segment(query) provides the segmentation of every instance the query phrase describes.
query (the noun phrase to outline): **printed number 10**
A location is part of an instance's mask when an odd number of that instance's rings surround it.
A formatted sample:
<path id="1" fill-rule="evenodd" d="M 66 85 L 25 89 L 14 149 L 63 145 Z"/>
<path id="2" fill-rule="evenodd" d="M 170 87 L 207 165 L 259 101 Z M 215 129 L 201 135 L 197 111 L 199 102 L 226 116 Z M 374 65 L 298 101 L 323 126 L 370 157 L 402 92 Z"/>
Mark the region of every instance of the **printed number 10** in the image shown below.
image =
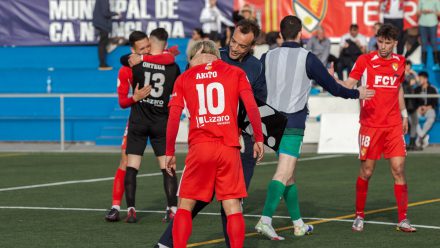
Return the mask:
<path id="1" fill-rule="evenodd" d="M 208 110 L 211 115 L 217 115 L 223 113 L 225 106 L 225 101 L 224 90 L 223 85 L 217 82 L 213 82 L 213 83 L 208 84 L 206 88 L 206 95 L 205 93 L 205 89 L 203 84 L 196 84 L 196 89 L 198 94 L 199 106 L 199 115 L 206 115 Z M 214 107 L 213 94 L 214 89 L 215 89 L 217 93 L 218 105 Z M 206 102 L 205 104 L 205 100 L 206 98 Z M 207 106 L 208 108 L 205 107 Z"/>

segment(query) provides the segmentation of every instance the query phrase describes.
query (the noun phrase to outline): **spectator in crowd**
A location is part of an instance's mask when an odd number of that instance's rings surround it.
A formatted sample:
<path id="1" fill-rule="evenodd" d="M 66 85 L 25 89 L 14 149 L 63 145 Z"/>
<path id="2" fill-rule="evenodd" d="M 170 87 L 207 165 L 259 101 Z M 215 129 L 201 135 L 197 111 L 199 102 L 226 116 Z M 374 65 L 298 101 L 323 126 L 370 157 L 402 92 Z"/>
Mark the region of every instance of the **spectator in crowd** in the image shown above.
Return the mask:
<path id="1" fill-rule="evenodd" d="M 240 11 L 240 15 L 245 19 L 253 21 L 256 21 L 254 10 L 252 6 L 248 4 L 243 5 L 243 6 Z"/>
<path id="2" fill-rule="evenodd" d="M 437 34 L 438 18 L 440 15 L 440 0 L 419 0 L 417 14 L 419 18 L 418 22 L 422 45 L 422 62 L 425 66 L 427 63 L 427 53 L 428 39 L 433 51 L 433 55 L 434 61 L 436 65 L 436 69 L 440 69 L 439 65 L 440 57 L 436 43 L 437 39 Z"/>
<path id="3" fill-rule="evenodd" d="M 407 145 L 407 150 L 416 150 L 415 141 L 416 141 L 417 133 L 416 134 L 418 120 L 417 109 L 417 99 L 413 98 L 405 98 L 405 105 L 409 116 L 410 134 L 410 142 L 408 146 Z M 405 81 L 403 82 L 403 86 L 404 94 L 415 94 L 415 87 L 417 86 L 418 76 L 416 72 L 412 68 L 412 63 L 410 60 L 406 60 L 405 71 Z"/>
<path id="4" fill-rule="evenodd" d="M 230 41 L 235 28 L 233 27 L 226 27 L 224 36 L 221 39 L 221 47 L 224 47 L 229 44 Z"/>
<path id="5" fill-rule="evenodd" d="M 365 36 L 359 33 L 359 26 L 356 24 L 352 24 L 349 29 L 349 33 L 344 34 L 341 38 L 340 47 L 340 56 L 336 68 L 339 79 L 343 80 L 343 73 L 344 69 L 347 69 L 347 74 L 349 74 L 355 62 L 360 55 L 366 52 L 367 42 Z"/>
<path id="6" fill-rule="evenodd" d="M 425 147 L 429 144 L 429 137 L 428 133 L 432 128 L 436 118 L 436 112 L 438 105 L 438 98 L 427 98 L 426 95 L 434 95 L 438 94 L 437 90 L 432 86 L 430 84 L 428 80 L 428 73 L 424 71 L 420 71 L 418 75 L 419 79 L 419 84 L 420 86 L 415 89 L 415 94 L 420 94 L 426 96 L 424 97 L 417 98 L 417 111 L 420 118 L 424 118 L 426 119 L 423 125 L 418 124 L 417 129 L 417 134 L 416 145 L 420 147 L 420 146 Z"/>
<path id="7" fill-rule="evenodd" d="M 325 32 L 323 28 L 319 26 L 316 31 L 315 35 L 311 37 L 307 43 L 307 49 L 317 56 L 318 58 L 323 64 L 325 66 L 327 65 L 328 59 L 330 52 L 331 43 L 329 39 L 325 36 Z"/>
<path id="8" fill-rule="evenodd" d="M 197 42 L 203 40 L 204 34 L 201 28 L 195 28 L 192 32 L 192 36 L 188 43 L 186 51 L 187 56 L 189 56 L 189 51 L 190 51 L 192 46 Z"/>
<path id="9" fill-rule="evenodd" d="M 253 49 L 253 55 L 258 59 L 260 59 L 264 53 L 265 53 L 269 50 L 269 46 L 266 42 L 266 33 L 262 32 L 261 32 L 259 36 L 255 42 L 255 45 Z"/>
<path id="10" fill-rule="evenodd" d="M 95 29 L 99 32 L 98 53 L 99 61 L 99 65 L 98 70 L 112 70 L 112 67 L 109 66 L 106 61 L 107 52 L 106 48 L 109 43 L 109 35 L 112 30 L 112 24 L 111 20 L 113 16 L 118 16 L 118 13 L 110 11 L 110 5 L 109 0 L 96 0 L 93 12 L 93 17 L 92 22 Z"/>
<path id="11" fill-rule="evenodd" d="M 279 32 L 268 32 L 266 36 L 266 42 L 269 46 L 269 50 L 271 50 L 273 49 L 281 46 L 283 42 L 283 40 L 280 35 Z"/>
<path id="12" fill-rule="evenodd" d="M 382 25 L 382 23 L 378 22 L 376 22 L 373 27 L 374 36 L 370 37 L 368 44 L 368 48 L 367 46 L 368 52 L 369 52 L 377 50 L 377 40 L 376 36 L 377 32 Z"/>
<path id="13" fill-rule="evenodd" d="M 404 2 L 407 0 L 380 0 L 380 9 L 383 16 L 383 19 L 384 23 L 388 23 L 393 25 L 397 27 L 400 31 L 399 38 L 398 36 L 397 53 L 399 54 L 403 54 L 404 43 L 403 42 L 404 20 Z"/>
<path id="14" fill-rule="evenodd" d="M 217 7 L 217 0 L 207 0 L 205 8 L 201 11 L 200 20 L 200 21 L 202 25 L 202 29 L 205 34 L 209 35 L 212 33 L 221 34 L 222 32 L 221 28 L 223 24 L 227 26 L 234 26 L 234 23 L 225 17 L 220 11 Z"/>
<path id="15" fill-rule="evenodd" d="M 419 33 L 419 28 L 417 27 L 410 27 L 404 31 L 403 40 L 406 51 L 405 54 L 405 58 L 409 58 L 420 45 L 419 38 L 420 40 Z"/>

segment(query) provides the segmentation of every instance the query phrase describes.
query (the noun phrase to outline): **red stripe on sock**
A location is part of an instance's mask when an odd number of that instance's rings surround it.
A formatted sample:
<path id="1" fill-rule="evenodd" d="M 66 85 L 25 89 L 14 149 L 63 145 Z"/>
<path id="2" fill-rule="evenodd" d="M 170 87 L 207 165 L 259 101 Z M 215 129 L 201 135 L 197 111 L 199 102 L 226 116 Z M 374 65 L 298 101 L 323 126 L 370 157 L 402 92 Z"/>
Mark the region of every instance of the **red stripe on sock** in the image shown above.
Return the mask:
<path id="1" fill-rule="evenodd" d="M 245 237 L 245 224 L 244 220 L 243 215 L 242 213 L 236 213 L 227 216 L 227 231 L 229 238 L 231 248 L 242 248 L 243 246 L 244 241 Z"/>
<path id="2" fill-rule="evenodd" d="M 121 205 L 121 201 L 124 193 L 124 183 L 126 171 L 119 168 L 118 169 L 116 172 L 114 179 L 113 187 L 112 200 L 112 205 L 116 205 L 120 206 Z"/>
<path id="3" fill-rule="evenodd" d="M 406 184 L 402 185 L 399 185 L 395 184 L 394 187 L 394 192 L 397 204 L 398 210 L 398 221 L 400 222 L 405 219 L 407 218 L 408 195 L 408 189 Z"/>
<path id="4" fill-rule="evenodd" d="M 187 244 L 187 242 L 191 234 L 192 230 L 192 219 L 191 212 L 187 210 L 183 209 L 178 209 L 174 218 L 173 228 L 172 230 L 173 242 L 174 248 L 186 248 Z"/>
<path id="5" fill-rule="evenodd" d="M 365 217 L 364 211 L 367 197 L 368 187 L 368 180 L 365 180 L 360 177 L 357 178 L 356 187 L 356 216 L 359 216 L 363 218 Z"/>

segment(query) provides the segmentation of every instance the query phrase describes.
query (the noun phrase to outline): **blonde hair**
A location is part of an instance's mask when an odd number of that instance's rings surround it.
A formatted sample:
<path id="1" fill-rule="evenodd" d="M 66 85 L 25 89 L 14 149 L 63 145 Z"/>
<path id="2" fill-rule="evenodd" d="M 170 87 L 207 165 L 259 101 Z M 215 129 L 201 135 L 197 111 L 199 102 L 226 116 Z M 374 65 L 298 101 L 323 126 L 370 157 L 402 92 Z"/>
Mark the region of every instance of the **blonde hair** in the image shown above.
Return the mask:
<path id="1" fill-rule="evenodd" d="M 203 50 L 200 53 L 212 54 L 218 58 L 220 58 L 220 54 L 218 49 L 215 43 L 211 40 L 202 40 L 204 41 L 199 41 L 194 44 L 190 49 L 188 56 L 189 60 L 191 60 L 203 46 Z"/>

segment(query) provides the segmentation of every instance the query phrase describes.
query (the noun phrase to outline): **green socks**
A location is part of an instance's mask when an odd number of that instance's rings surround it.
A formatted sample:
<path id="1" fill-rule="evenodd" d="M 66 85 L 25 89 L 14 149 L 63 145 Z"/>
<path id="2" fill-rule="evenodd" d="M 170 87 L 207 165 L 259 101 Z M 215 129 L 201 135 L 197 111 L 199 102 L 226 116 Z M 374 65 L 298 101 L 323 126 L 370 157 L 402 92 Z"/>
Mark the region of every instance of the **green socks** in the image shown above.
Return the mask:
<path id="1" fill-rule="evenodd" d="M 284 195 L 284 199 L 287 205 L 288 209 L 288 211 L 293 222 L 294 221 L 300 219 L 301 219 L 297 190 L 296 183 L 285 187 Z"/>
<path id="2" fill-rule="evenodd" d="M 276 210 L 279 204 L 280 200 L 284 193 L 286 188 L 284 184 L 281 182 L 276 180 L 272 180 L 269 184 L 265 203 L 262 215 L 268 217 L 272 217 Z"/>

